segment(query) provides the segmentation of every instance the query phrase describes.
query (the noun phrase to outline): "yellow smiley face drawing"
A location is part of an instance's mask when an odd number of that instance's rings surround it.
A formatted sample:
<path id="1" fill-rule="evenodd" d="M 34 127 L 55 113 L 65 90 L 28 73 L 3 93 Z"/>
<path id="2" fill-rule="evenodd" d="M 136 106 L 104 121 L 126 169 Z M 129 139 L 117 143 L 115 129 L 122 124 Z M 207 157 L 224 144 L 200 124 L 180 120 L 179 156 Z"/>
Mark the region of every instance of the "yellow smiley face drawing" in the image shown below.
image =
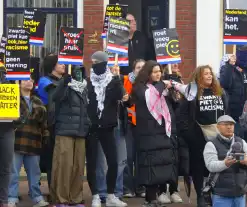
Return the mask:
<path id="1" fill-rule="evenodd" d="M 180 57 L 179 50 L 179 44 L 178 40 L 172 40 L 168 42 L 166 46 L 166 50 L 168 55 L 175 58 Z"/>

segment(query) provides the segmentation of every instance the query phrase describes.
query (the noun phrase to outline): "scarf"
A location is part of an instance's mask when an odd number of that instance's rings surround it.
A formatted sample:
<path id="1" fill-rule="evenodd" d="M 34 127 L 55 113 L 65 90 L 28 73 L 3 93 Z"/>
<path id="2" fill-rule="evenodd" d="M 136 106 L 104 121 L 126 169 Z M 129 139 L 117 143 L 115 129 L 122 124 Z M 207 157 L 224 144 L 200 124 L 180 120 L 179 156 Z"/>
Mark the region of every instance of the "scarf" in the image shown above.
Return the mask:
<path id="1" fill-rule="evenodd" d="M 159 124 L 160 126 L 162 123 L 162 119 L 163 117 L 165 121 L 166 133 L 169 138 L 171 135 L 171 118 L 170 114 L 169 109 L 164 96 L 165 96 L 168 94 L 167 90 L 164 90 L 161 96 L 157 89 L 151 84 L 147 84 L 148 89 L 145 92 L 145 96 L 147 107 L 149 111 L 151 114 Z"/>
<path id="2" fill-rule="evenodd" d="M 105 94 L 107 85 L 111 82 L 113 75 L 109 69 L 106 70 L 105 73 L 101 74 L 102 75 L 97 75 L 95 74 L 93 69 L 91 69 L 90 78 L 91 81 L 93 86 L 94 86 L 94 91 L 96 94 L 96 99 L 98 103 L 98 109 L 100 113 L 99 114 L 99 118 L 101 118 L 102 112 L 104 108 Z"/>
<path id="3" fill-rule="evenodd" d="M 134 73 L 135 72 L 132 72 L 128 74 L 128 78 L 131 83 L 133 84 L 135 80 L 136 76 Z"/>
<path id="4" fill-rule="evenodd" d="M 69 83 L 69 87 L 73 90 L 82 94 L 87 85 L 87 83 L 85 79 L 84 78 L 83 82 L 77 81 L 74 79 L 72 79 L 70 85 Z"/>

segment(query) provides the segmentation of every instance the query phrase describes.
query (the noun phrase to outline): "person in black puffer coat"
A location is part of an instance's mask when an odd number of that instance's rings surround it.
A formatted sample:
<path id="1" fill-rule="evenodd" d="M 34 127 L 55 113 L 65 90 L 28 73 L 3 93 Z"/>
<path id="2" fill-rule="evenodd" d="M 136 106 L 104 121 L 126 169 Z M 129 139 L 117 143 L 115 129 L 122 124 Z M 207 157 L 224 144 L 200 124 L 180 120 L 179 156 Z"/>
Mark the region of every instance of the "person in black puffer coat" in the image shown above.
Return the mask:
<path id="1" fill-rule="evenodd" d="M 85 140 L 88 134 L 90 126 L 90 122 L 87 111 L 88 100 L 87 99 L 87 81 L 79 76 L 77 72 L 72 79 L 70 75 L 65 75 L 60 81 L 53 94 L 53 102 L 54 100 L 56 105 L 55 122 L 55 143 L 53 156 L 52 169 L 51 190 L 50 188 L 52 202 L 56 204 L 62 204 L 75 205 L 83 203 L 83 184 L 81 176 L 84 174 L 85 154 Z"/>
<path id="2" fill-rule="evenodd" d="M 244 104 L 247 98 L 247 72 L 246 70 L 241 68 L 236 65 L 236 56 L 234 55 L 229 55 L 229 59 L 226 61 L 225 65 L 222 66 L 220 70 L 220 83 L 222 87 L 225 90 L 229 97 L 229 115 L 237 122 L 235 128 L 235 134 L 239 136 L 243 137 L 243 133 L 241 128 L 239 124 L 239 118 L 241 115 L 243 110 Z"/>
<path id="3" fill-rule="evenodd" d="M 147 61 L 138 75 L 133 86 L 132 96 L 132 100 L 136 107 L 136 122 L 137 154 L 138 160 L 137 169 L 139 173 L 138 178 L 138 184 L 146 186 L 146 201 L 145 206 L 158 206 L 157 197 L 158 190 L 159 185 L 166 183 L 176 183 L 177 177 L 177 144 L 175 115 L 172 106 L 172 101 L 168 95 L 166 88 L 171 87 L 170 81 L 161 81 L 162 76 L 161 73 L 161 66 L 155 61 Z"/>

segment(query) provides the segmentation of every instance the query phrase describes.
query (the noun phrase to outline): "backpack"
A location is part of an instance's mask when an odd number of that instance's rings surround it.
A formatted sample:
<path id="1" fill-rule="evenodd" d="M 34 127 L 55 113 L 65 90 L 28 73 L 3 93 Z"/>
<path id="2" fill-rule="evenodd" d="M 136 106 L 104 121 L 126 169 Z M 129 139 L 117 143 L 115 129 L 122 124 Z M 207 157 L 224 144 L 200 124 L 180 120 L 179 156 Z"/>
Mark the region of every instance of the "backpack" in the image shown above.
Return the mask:
<path id="1" fill-rule="evenodd" d="M 243 110 L 242 114 L 239 118 L 239 121 L 240 125 L 243 129 L 247 129 L 247 102 L 246 100 L 243 108 Z"/>

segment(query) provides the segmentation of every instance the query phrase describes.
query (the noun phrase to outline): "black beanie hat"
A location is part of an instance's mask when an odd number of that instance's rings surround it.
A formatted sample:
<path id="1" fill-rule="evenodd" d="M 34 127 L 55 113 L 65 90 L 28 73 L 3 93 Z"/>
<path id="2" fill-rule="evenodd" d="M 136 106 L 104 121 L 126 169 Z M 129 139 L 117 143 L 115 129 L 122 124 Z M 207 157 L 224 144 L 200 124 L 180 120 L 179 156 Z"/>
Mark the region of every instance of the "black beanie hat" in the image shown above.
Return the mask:
<path id="1" fill-rule="evenodd" d="M 49 54 L 51 55 L 46 56 L 43 61 L 43 69 L 45 74 L 50 73 L 53 71 L 58 61 L 58 56 L 54 54 Z"/>

